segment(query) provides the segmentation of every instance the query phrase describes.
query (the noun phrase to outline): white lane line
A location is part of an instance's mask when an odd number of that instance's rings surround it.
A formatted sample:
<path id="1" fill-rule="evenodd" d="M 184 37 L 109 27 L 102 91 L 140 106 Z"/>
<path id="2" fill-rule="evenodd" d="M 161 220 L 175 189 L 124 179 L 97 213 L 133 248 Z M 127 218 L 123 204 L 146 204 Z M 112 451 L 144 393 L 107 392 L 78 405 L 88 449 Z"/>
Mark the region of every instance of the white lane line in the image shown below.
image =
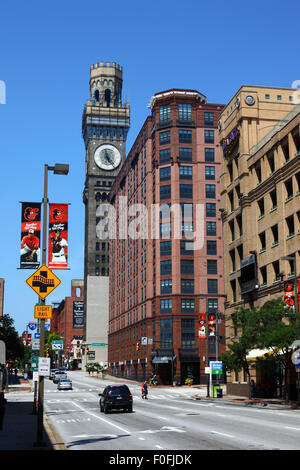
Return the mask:
<path id="1" fill-rule="evenodd" d="M 131 433 L 129 431 L 113 423 L 112 422 L 105 419 L 100 416 L 93 413 L 92 413 L 79 405 L 80 404 L 74 403 L 75 407 L 76 406 L 86 413 L 96 418 L 101 420 L 101 421 L 105 422 L 110 425 L 115 427 L 123 432 L 127 433 L 129 436 Z"/>
<path id="2" fill-rule="evenodd" d="M 293 430 L 300 431 L 300 428 L 293 427 L 285 426 L 285 429 L 289 429 Z"/>
<path id="3" fill-rule="evenodd" d="M 210 431 L 211 434 L 215 434 L 220 435 L 226 437 L 234 438 L 234 436 L 229 434 L 227 434 L 220 432 L 214 431 Z"/>
<path id="4" fill-rule="evenodd" d="M 159 449 L 163 449 L 163 447 L 158 445 L 155 445 L 155 447 Z"/>

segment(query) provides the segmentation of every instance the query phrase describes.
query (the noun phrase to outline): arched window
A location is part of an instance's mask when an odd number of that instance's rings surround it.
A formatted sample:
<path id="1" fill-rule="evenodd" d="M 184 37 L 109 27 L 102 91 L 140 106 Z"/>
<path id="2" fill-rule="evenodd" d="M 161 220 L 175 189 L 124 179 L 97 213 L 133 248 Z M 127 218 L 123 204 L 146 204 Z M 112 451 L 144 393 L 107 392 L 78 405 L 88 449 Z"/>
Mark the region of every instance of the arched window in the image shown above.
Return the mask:
<path id="1" fill-rule="evenodd" d="M 94 95 L 94 104 L 97 104 L 95 103 L 99 102 L 99 90 L 95 90 Z"/>
<path id="2" fill-rule="evenodd" d="M 106 89 L 105 92 L 105 100 L 108 108 L 109 106 L 110 108 L 111 95 L 111 91 L 110 89 Z"/>
<path id="3" fill-rule="evenodd" d="M 97 192 L 95 197 L 96 201 L 100 201 L 101 199 L 101 193 L 99 192 Z"/>

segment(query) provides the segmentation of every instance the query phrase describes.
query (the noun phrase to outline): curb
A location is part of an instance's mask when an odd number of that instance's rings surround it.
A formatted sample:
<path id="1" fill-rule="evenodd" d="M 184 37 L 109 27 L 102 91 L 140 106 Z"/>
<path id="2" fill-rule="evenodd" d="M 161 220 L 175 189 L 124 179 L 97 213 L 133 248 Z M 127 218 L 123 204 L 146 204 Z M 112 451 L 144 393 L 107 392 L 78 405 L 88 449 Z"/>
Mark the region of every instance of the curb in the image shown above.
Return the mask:
<path id="1" fill-rule="evenodd" d="M 44 416 L 44 427 L 46 432 L 53 447 L 53 450 L 68 450 L 68 449 L 58 433 L 51 423 L 46 414 Z"/>

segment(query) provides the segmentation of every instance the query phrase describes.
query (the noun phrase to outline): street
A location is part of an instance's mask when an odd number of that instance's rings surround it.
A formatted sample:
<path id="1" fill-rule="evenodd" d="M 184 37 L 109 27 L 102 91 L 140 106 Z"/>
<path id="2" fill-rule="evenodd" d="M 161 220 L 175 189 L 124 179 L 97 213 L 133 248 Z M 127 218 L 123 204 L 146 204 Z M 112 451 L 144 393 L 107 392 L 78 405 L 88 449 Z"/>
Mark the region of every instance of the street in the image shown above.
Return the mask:
<path id="1" fill-rule="evenodd" d="M 45 380 L 45 413 L 69 450 L 77 450 L 211 450 L 300 450 L 300 410 L 283 410 L 237 406 L 215 401 L 196 400 L 192 397 L 200 390 L 185 387 L 163 388 L 149 388 L 149 400 L 142 400 L 140 386 L 136 384 L 129 385 L 133 398 L 133 414 L 120 411 L 113 411 L 107 415 L 100 412 L 98 395 L 109 382 L 109 379 L 101 380 L 73 372 L 68 372 L 68 377 L 73 381 L 73 390 L 57 391 L 57 385 L 48 379 Z"/>

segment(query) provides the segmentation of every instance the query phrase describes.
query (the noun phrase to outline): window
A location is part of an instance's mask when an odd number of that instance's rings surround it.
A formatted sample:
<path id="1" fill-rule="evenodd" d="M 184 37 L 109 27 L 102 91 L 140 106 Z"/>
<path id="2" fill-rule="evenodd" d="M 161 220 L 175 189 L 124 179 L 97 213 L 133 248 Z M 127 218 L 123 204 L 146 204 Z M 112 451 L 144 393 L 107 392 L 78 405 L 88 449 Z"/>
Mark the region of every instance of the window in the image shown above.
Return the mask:
<path id="1" fill-rule="evenodd" d="M 194 238 L 192 237 L 193 233 L 193 222 L 191 221 L 188 222 L 186 221 L 182 222 L 181 223 L 181 235 L 186 237 L 187 238 Z"/>
<path id="2" fill-rule="evenodd" d="M 213 240 L 207 240 L 207 255 L 217 255 L 217 242 Z"/>
<path id="3" fill-rule="evenodd" d="M 98 242 L 96 242 L 96 251 L 99 251 L 100 247 L 100 243 Z"/>
<path id="4" fill-rule="evenodd" d="M 160 321 L 160 348 L 163 349 L 172 348 L 173 343 L 172 324 L 172 319 L 164 319 Z"/>
<path id="5" fill-rule="evenodd" d="M 181 293 L 184 294 L 193 294 L 194 292 L 194 279 L 181 279 Z"/>
<path id="6" fill-rule="evenodd" d="M 168 167 L 164 167 L 160 168 L 160 181 L 165 181 L 170 179 L 171 175 L 171 168 L 169 165 Z"/>
<path id="7" fill-rule="evenodd" d="M 216 217 L 216 204 L 214 203 L 206 203 L 206 217 Z"/>
<path id="8" fill-rule="evenodd" d="M 210 185 L 206 185 L 206 198 L 214 198 L 215 200 L 216 196 L 216 189 L 215 185 L 209 184 Z"/>
<path id="9" fill-rule="evenodd" d="M 160 313 L 163 314 L 168 313 L 172 313 L 172 299 L 160 299 Z"/>
<path id="10" fill-rule="evenodd" d="M 265 99 L 270 99 L 270 95 L 269 94 L 265 94 Z"/>
<path id="11" fill-rule="evenodd" d="M 261 198 L 258 202 L 259 218 L 263 217 L 264 215 L 264 198 Z"/>
<path id="12" fill-rule="evenodd" d="M 194 261 L 192 260 L 181 260 L 181 273 L 184 274 L 194 274 Z"/>
<path id="13" fill-rule="evenodd" d="M 171 159 L 171 153 L 170 149 L 163 149 L 159 151 L 160 164 L 167 163 L 169 163 Z"/>
<path id="14" fill-rule="evenodd" d="M 216 279 L 208 279 L 207 282 L 207 288 L 208 294 L 213 294 L 218 293 L 218 280 Z"/>
<path id="15" fill-rule="evenodd" d="M 172 261 L 170 260 L 165 260 L 160 262 L 160 274 L 163 275 L 172 274 Z"/>
<path id="16" fill-rule="evenodd" d="M 184 255 L 192 255 L 194 251 L 193 249 L 194 245 L 193 242 L 192 242 L 181 240 L 180 243 L 180 253 Z"/>
<path id="17" fill-rule="evenodd" d="M 292 178 L 291 178 L 284 183 L 285 184 L 286 194 L 286 200 L 287 200 L 293 197 L 293 189 Z"/>
<path id="18" fill-rule="evenodd" d="M 282 100 L 282 96 L 281 95 L 277 95 L 277 100 Z"/>
<path id="19" fill-rule="evenodd" d="M 218 273 L 217 266 L 217 260 L 207 260 L 207 274 L 216 274 Z"/>
<path id="20" fill-rule="evenodd" d="M 286 218 L 286 222 L 288 234 L 288 235 L 286 236 L 291 237 L 294 235 L 295 231 L 294 221 L 294 217 L 292 214 L 290 217 Z"/>
<path id="21" fill-rule="evenodd" d="M 183 198 L 190 198 L 190 200 L 193 196 L 193 185 L 191 184 L 180 184 L 180 197 Z"/>
<path id="22" fill-rule="evenodd" d="M 216 236 L 216 222 L 206 222 L 206 235 L 209 236 Z"/>
<path id="23" fill-rule="evenodd" d="M 190 121 L 192 118 L 192 107 L 190 103 L 180 103 L 178 108 L 178 112 L 179 120 Z"/>
<path id="24" fill-rule="evenodd" d="M 163 281 L 162 279 L 160 285 L 161 289 L 161 294 L 168 294 L 172 293 L 172 279 L 164 279 Z"/>
<path id="25" fill-rule="evenodd" d="M 205 166 L 205 179 L 208 180 L 215 180 L 215 167 L 213 166 Z"/>
<path id="26" fill-rule="evenodd" d="M 179 147 L 179 160 L 182 162 L 192 162 L 192 148 Z"/>
<path id="27" fill-rule="evenodd" d="M 208 299 L 208 313 L 216 313 L 218 310 L 218 299 Z"/>
<path id="28" fill-rule="evenodd" d="M 162 105 L 164 106 L 160 106 L 159 111 L 159 121 L 161 122 L 165 122 L 170 120 L 170 105 Z"/>
<path id="29" fill-rule="evenodd" d="M 163 256 L 167 256 L 172 254 L 172 242 L 170 241 L 162 241 L 164 242 L 160 242 L 160 255 Z"/>
<path id="30" fill-rule="evenodd" d="M 208 162 L 214 162 L 215 160 L 215 149 L 213 148 L 205 148 L 205 161 Z"/>
<path id="31" fill-rule="evenodd" d="M 181 129 L 177 132 L 179 132 L 179 143 L 192 143 L 192 131 L 190 130 L 185 130 Z"/>
<path id="32" fill-rule="evenodd" d="M 204 130 L 204 141 L 205 143 L 209 143 L 213 144 L 214 142 L 214 131 L 212 130 Z"/>
<path id="33" fill-rule="evenodd" d="M 171 222 L 164 222 L 160 224 L 160 237 L 163 238 L 170 238 L 171 236 Z"/>
<path id="34" fill-rule="evenodd" d="M 214 113 L 210 112 L 204 112 L 204 125 L 209 126 L 213 126 L 214 124 Z"/>
<path id="35" fill-rule="evenodd" d="M 271 230 L 273 238 L 272 247 L 277 246 L 278 244 L 278 226 L 277 224 L 273 226 L 272 225 Z"/>
<path id="36" fill-rule="evenodd" d="M 159 144 L 161 145 L 170 144 L 170 131 L 167 131 L 159 133 Z"/>
<path id="37" fill-rule="evenodd" d="M 160 186 L 160 199 L 162 200 L 166 199 L 170 199 L 171 197 L 171 185 Z"/>
<path id="38" fill-rule="evenodd" d="M 266 236 L 265 231 L 264 231 L 259 234 L 260 246 L 260 252 L 262 252 L 266 250 Z"/>
<path id="39" fill-rule="evenodd" d="M 187 332 L 189 331 L 183 331 L 182 329 L 181 338 L 181 343 L 182 349 L 190 349 L 195 348 L 195 332 L 193 331 Z"/>
<path id="40" fill-rule="evenodd" d="M 192 179 L 193 175 L 193 170 L 192 166 L 181 166 L 180 165 L 179 170 L 180 179 Z"/>
<path id="41" fill-rule="evenodd" d="M 195 303 L 194 299 L 182 299 L 181 302 L 181 311 L 184 315 L 186 313 L 190 314 L 193 314 L 195 310 Z"/>

